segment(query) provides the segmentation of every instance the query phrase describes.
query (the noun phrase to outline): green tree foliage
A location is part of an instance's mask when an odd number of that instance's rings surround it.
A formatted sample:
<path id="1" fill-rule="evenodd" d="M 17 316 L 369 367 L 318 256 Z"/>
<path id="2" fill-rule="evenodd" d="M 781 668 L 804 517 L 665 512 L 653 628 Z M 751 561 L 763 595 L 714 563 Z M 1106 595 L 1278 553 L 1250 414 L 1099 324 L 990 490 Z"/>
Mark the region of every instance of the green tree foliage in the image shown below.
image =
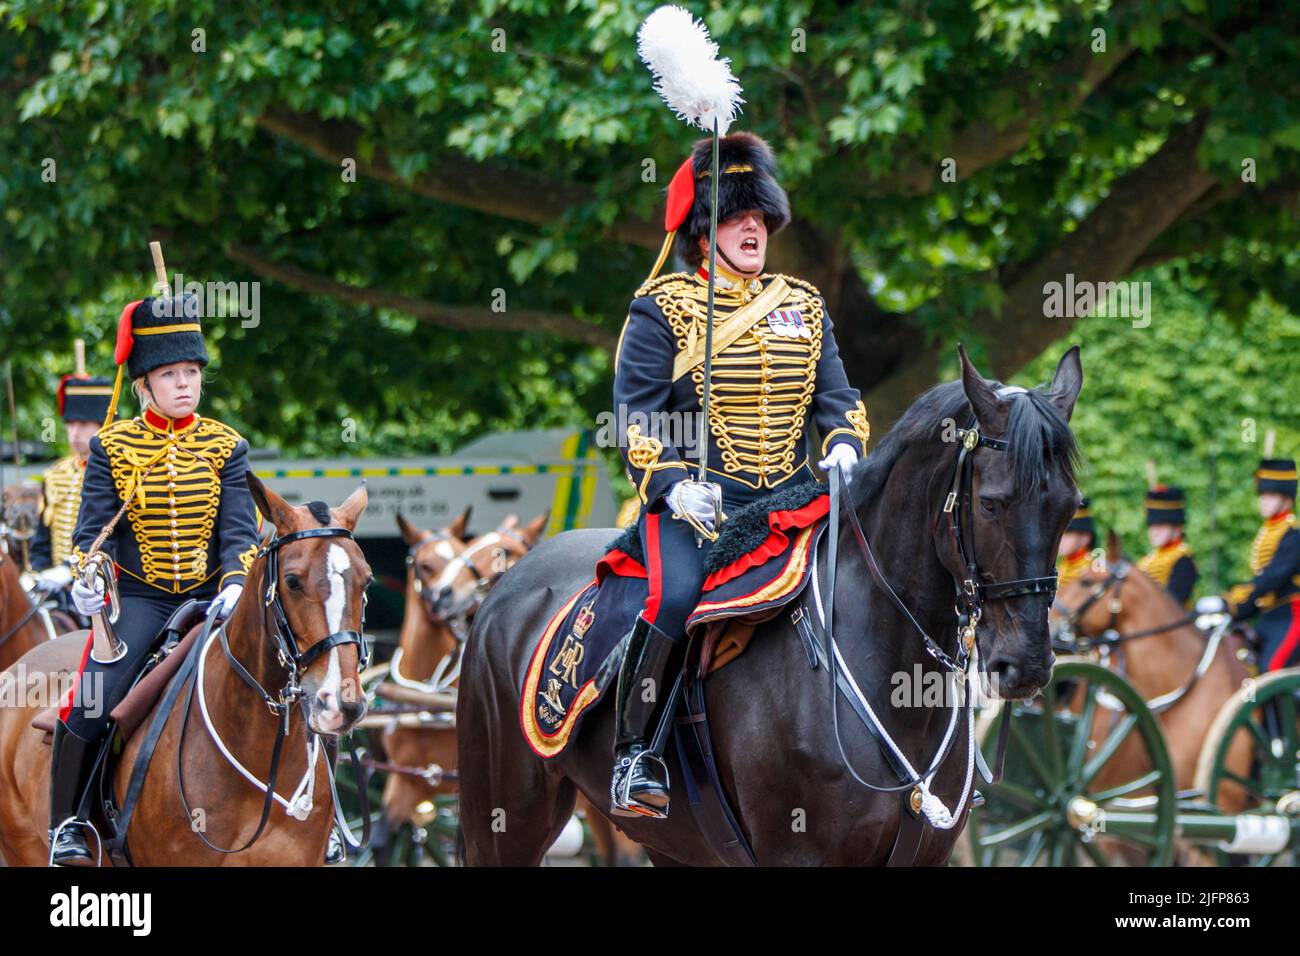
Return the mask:
<path id="1" fill-rule="evenodd" d="M 1134 328 L 1131 319 L 1095 316 L 1080 321 L 1068 339 L 1055 344 L 1016 378 L 1016 384 L 1031 386 L 1050 379 L 1060 353 L 1072 342 L 1081 342 L 1085 382 L 1072 423 L 1084 457 L 1080 486 L 1089 497 L 1102 544 L 1108 527 L 1119 532 L 1127 554 L 1135 558 L 1149 550 L 1142 502 L 1147 486 L 1146 461 L 1155 461 L 1160 482 L 1185 487 L 1188 497 L 1187 537 L 1202 571 L 1198 593 L 1211 593 L 1248 577 L 1249 545 L 1260 523 L 1253 478 L 1268 430 L 1276 431 L 1276 456 L 1300 456 L 1300 364 L 1300 319 L 1266 298 L 1239 314 L 1228 314 L 1208 304 L 1206 295 L 1178 268 L 1136 277 L 1152 281 L 1153 313 L 1149 328 Z"/>
<path id="2" fill-rule="evenodd" d="M 221 415 L 290 451 L 426 451 L 485 427 L 589 421 L 608 401 L 610 347 L 661 239 L 662 190 L 694 137 L 659 102 L 635 53 L 635 29 L 653 1 L 396 0 L 245 5 L 202 0 L 0 0 L 0 345 L 15 361 L 23 403 L 48 402 L 47 354 L 67 355 L 75 335 L 93 340 L 101 369 L 121 303 L 149 291 L 148 240 L 163 239 L 170 267 L 198 280 L 262 280 L 261 325 L 209 322 L 220 360 L 211 395 Z M 1240 313 L 1263 292 L 1296 311 L 1296 191 L 1300 178 L 1300 71 L 1293 11 L 1281 0 L 947 0 L 858 4 L 710 1 L 689 4 L 705 20 L 746 87 L 742 125 L 768 137 L 778 152 L 797 217 L 773 249 L 773 267 L 812 279 L 826 294 L 846 361 L 879 427 L 934 378 L 954 339 L 983 343 L 987 369 L 1008 377 L 1070 329 L 1073 319 L 1044 317 L 1042 285 L 1069 273 L 1102 282 L 1160 262 L 1181 261 L 1205 300 Z M 339 440 L 344 418 L 359 423 L 355 446 Z"/>

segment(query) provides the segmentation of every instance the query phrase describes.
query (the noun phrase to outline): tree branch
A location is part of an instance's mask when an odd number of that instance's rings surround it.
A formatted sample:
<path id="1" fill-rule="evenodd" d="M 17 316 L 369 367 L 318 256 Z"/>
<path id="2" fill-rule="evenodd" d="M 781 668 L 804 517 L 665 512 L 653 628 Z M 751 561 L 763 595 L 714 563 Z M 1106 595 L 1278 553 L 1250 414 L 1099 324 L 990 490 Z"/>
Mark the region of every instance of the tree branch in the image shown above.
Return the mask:
<path id="1" fill-rule="evenodd" d="M 242 246 L 227 246 L 224 254 L 258 274 L 309 294 L 322 295 L 353 304 L 393 310 L 407 314 L 431 325 L 465 331 L 541 332 L 613 351 L 618 336 L 608 330 L 582 321 L 566 313 L 512 307 L 504 312 L 473 306 L 439 304 L 423 299 L 343 283 L 331 278 L 269 259 L 258 250 Z"/>
<path id="2" fill-rule="evenodd" d="M 1116 180 L 1107 196 L 1076 229 L 1032 263 L 1015 271 L 1017 278 L 1007 285 L 999 314 L 982 316 L 975 322 L 987 339 L 992 362 L 991 374 L 1005 380 L 1073 327 L 1074 316 L 1049 317 L 1044 314 L 1046 282 L 1063 282 L 1067 273 L 1074 273 L 1075 281 L 1110 282 L 1127 275 L 1154 242 L 1216 185 L 1212 176 L 1201 168 L 1195 155 L 1206 124 L 1203 116 L 1172 132 L 1162 147 L 1145 162 Z M 891 421 L 904 410 L 907 397 L 934 382 L 940 356 L 939 347 L 925 347 L 876 384 L 868 394 L 868 408 L 883 421 Z"/>

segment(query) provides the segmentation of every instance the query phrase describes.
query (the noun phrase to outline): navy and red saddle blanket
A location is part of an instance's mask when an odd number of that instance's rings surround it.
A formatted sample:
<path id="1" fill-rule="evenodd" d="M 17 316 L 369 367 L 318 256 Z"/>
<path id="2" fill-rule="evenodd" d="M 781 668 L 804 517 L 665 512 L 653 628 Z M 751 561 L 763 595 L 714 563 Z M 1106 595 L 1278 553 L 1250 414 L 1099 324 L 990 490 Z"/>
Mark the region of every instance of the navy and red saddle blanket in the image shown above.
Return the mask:
<path id="1" fill-rule="evenodd" d="M 575 735 L 583 716 L 598 702 L 616 674 L 622 657 L 623 643 L 648 596 L 649 582 L 638 528 L 634 525 L 617 538 L 597 563 L 593 579 L 569 598 L 543 629 L 526 671 L 521 696 L 521 727 L 533 751 L 545 759 L 560 754 Z M 693 637 L 706 624 L 737 618 L 761 620 L 771 616 L 800 593 L 811 575 L 813 547 L 827 525 L 829 498 L 820 482 L 809 482 L 779 492 L 741 508 L 725 525 L 706 557 L 707 576 L 698 605 L 687 622 L 687 631 Z"/>

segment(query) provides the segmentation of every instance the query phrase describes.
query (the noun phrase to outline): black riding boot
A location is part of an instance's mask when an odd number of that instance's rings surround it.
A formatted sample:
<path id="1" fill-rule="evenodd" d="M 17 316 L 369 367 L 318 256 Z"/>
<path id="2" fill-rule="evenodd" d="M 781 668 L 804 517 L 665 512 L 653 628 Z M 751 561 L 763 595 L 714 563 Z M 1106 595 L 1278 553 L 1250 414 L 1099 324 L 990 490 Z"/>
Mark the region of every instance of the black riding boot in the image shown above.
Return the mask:
<path id="1" fill-rule="evenodd" d="M 77 816 L 78 805 L 89 779 L 99 748 L 99 742 L 82 738 L 71 731 L 63 721 L 58 720 L 53 733 L 50 793 L 50 865 L 92 867 L 97 863 L 86 841 L 87 821 Z"/>
<path id="2" fill-rule="evenodd" d="M 644 816 L 661 819 L 666 818 L 669 804 L 669 783 L 667 769 L 660 758 L 649 752 L 648 731 L 660 703 L 669 694 L 664 672 L 676 643 L 669 636 L 638 615 L 634 625 L 617 680 L 616 691 L 616 729 L 613 777 L 611 787 L 611 813 L 622 816 Z M 654 694 L 647 701 L 646 680 L 653 680 Z"/>

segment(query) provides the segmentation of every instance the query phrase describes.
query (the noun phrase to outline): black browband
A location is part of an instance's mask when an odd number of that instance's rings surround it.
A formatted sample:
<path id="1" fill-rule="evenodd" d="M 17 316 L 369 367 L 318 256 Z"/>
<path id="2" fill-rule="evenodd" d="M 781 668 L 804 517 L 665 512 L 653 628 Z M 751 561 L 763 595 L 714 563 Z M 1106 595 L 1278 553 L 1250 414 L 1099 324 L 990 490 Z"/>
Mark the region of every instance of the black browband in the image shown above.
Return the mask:
<path id="1" fill-rule="evenodd" d="M 973 418 L 969 427 L 957 431 L 962 440 L 949 491 L 942 510 L 949 516 L 949 525 L 964 571 L 964 577 L 957 585 L 958 602 L 968 611 L 977 608 L 985 601 L 1000 600 L 1043 594 L 1054 594 L 1057 588 L 1057 575 L 1055 570 L 1049 575 L 984 584 L 979 579 L 979 570 L 975 558 L 971 496 L 973 488 L 973 451 L 980 446 L 1003 452 L 1009 447 L 1006 440 L 986 436 L 980 433 Z"/>
<path id="2" fill-rule="evenodd" d="M 337 526 L 302 530 L 275 537 L 258 552 L 257 557 L 267 557 L 266 576 L 267 585 L 264 595 L 264 605 L 272 610 L 275 618 L 275 626 L 270 630 L 277 643 L 282 665 L 295 672 L 305 670 L 325 651 L 347 644 L 357 644 L 360 670 L 364 670 L 370 660 L 362 632 L 354 630 L 340 630 L 315 643 L 302 652 L 298 652 L 298 643 L 283 608 L 278 591 L 279 576 L 278 563 L 278 551 L 283 545 L 306 539 L 339 537 L 354 538 L 349 530 Z"/>

